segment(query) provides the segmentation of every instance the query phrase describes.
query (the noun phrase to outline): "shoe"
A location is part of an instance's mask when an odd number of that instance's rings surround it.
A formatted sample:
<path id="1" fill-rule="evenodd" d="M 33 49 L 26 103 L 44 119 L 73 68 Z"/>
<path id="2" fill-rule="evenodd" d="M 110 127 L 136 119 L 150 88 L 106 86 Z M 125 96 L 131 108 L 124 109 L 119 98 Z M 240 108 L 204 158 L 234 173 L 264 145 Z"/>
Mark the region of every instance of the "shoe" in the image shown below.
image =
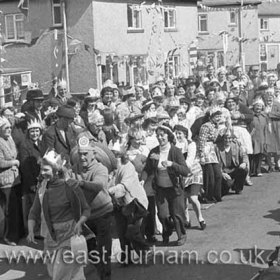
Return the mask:
<path id="1" fill-rule="evenodd" d="M 199 222 L 201 230 L 204 230 L 206 228 L 206 224 L 204 220 Z"/>
<path id="2" fill-rule="evenodd" d="M 245 185 L 246 184 L 248 186 L 252 186 L 253 184 L 251 180 L 250 179 L 251 178 L 246 179 Z"/>
<path id="3" fill-rule="evenodd" d="M 163 237 L 163 241 L 162 241 L 164 245 L 168 245 L 169 243 L 169 237 Z"/>
<path id="4" fill-rule="evenodd" d="M 154 236 L 149 236 L 151 237 L 147 237 L 147 242 L 153 244 L 158 242 L 157 238 Z"/>
<path id="5" fill-rule="evenodd" d="M 176 245 L 178 246 L 182 246 L 186 243 L 186 239 L 187 239 L 186 235 L 182 235 L 181 238 L 178 239 Z"/>
<path id="6" fill-rule="evenodd" d="M 186 230 L 187 229 L 191 228 L 191 222 L 186 222 L 185 225 Z"/>
<path id="7" fill-rule="evenodd" d="M 267 173 L 275 172 L 275 170 L 273 166 L 269 166 L 269 169 L 268 167 Z"/>
<path id="8" fill-rule="evenodd" d="M 262 177 L 264 175 L 262 173 L 258 173 L 257 176 L 258 177 Z"/>
<path id="9" fill-rule="evenodd" d="M 17 246 L 17 244 L 16 243 L 11 241 L 6 238 L 4 238 L 4 241 L 7 245 L 12 246 Z"/>

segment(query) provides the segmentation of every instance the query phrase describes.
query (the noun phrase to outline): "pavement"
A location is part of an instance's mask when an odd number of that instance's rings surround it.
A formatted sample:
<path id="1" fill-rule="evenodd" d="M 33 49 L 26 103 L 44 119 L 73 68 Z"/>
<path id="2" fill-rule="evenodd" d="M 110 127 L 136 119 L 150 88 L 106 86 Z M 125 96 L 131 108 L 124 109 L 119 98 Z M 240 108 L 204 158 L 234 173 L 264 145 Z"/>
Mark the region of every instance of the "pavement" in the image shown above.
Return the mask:
<path id="1" fill-rule="evenodd" d="M 260 178 L 252 178 L 253 186 L 246 186 L 240 195 L 231 194 L 223 198 L 222 202 L 209 207 L 204 207 L 203 214 L 207 224 L 206 230 L 202 232 L 192 210 L 191 214 L 192 228 L 188 230 L 186 244 L 181 247 L 173 247 L 172 242 L 169 247 L 164 247 L 160 241 L 154 249 L 154 254 L 148 264 L 141 264 L 137 263 L 124 268 L 117 263 L 112 264 L 112 280 L 125 279 L 134 280 L 159 279 L 218 280 L 249 280 L 262 268 L 268 267 L 265 262 L 268 255 L 279 245 L 280 229 L 279 225 L 280 221 L 280 183 L 280 172 L 267 174 Z M 11 251 L 26 251 L 31 249 L 23 239 L 19 246 L 11 247 L 0 243 L 0 280 L 19 279 L 26 279 L 31 280 L 40 279 L 45 280 L 50 279 L 47 274 L 46 267 L 40 262 L 26 264 L 22 259 L 18 264 L 14 261 L 9 263 L 7 257 Z M 86 279 L 98 279 L 94 265 L 86 265 L 85 270 Z M 113 240 L 113 258 L 118 252 L 119 248 L 118 239 Z M 42 242 L 32 249 L 37 250 L 42 250 Z M 175 241 L 176 237 L 175 232 L 172 236 L 171 241 Z"/>

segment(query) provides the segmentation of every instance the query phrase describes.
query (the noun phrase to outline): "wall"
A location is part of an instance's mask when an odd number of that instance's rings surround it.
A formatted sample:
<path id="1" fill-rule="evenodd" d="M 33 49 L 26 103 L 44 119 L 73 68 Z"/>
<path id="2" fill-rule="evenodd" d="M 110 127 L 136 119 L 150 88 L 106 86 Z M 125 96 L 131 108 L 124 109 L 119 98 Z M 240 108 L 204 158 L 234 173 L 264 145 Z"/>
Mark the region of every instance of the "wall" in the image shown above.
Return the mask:
<path id="1" fill-rule="evenodd" d="M 259 16 L 259 26 L 260 24 L 260 18 L 267 18 L 269 22 L 268 23 L 268 28 L 270 28 L 266 31 L 264 30 L 260 30 L 260 36 L 261 40 L 264 40 L 264 37 L 268 38 L 268 41 L 271 42 L 280 42 L 280 31 L 279 33 L 280 27 L 280 13 L 279 16 Z"/>
<path id="2" fill-rule="evenodd" d="M 102 53 L 114 54 L 118 56 L 127 55 L 145 55 L 149 53 L 160 53 L 167 55 L 168 51 L 175 49 L 179 45 L 183 48 L 179 51 L 182 56 L 182 63 L 183 71 L 188 71 L 188 53 L 187 49 L 191 41 L 195 39 L 197 35 L 197 10 L 196 3 L 188 4 L 177 4 L 164 2 L 165 5 L 176 6 L 177 32 L 161 32 L 158 28 L 156 31 L 152 31 L 153 21 L 158 21 L 159 13 L 153 19 L 153 12 L 148 13 L 145 7 L 142 10 L 142 19 L 143 33 L 128 33 L 127 12 L 127 3 L 122 3 L 118 1 L 93 1 L 93 21 L 95 38 L 94 39 L 94 46 Z M 139 4 L 143 1 L 133 1 L 134 4 Z M 148 0 L 147 4 L 151 5 Z M 175 41 L 177 45 L 173 42 Z"/>
<path id="3" fill-rule="evenodd" d="M 204 35 L 199 33 L 200 40 L 199 41 L 199 49 L 210 49 L 223 50 L 222 37 L 218 35 L 223 30 L 229 33 L 228 41 L 227 62 L 227 66 L 232 66 L 239 62 L 239 45 L 238 41 L 239 35 L 238 24 L 234 26 L 229 24 L 230 14 L 229 10 L 224 9 L 220 11 L 198 12 L 204 14 L 208 14 L 208 26 L 209 34 Z M 258 44 L 258 20 L 257 11 L 256 7 L 251 9 L 244 9 L 242 12 L 242 35 L 247 41 L 243 43 L 243 50 L 245 53 L 245 64 L 247 65 L 258 64 L 258 51 L 259 53 Z"/>

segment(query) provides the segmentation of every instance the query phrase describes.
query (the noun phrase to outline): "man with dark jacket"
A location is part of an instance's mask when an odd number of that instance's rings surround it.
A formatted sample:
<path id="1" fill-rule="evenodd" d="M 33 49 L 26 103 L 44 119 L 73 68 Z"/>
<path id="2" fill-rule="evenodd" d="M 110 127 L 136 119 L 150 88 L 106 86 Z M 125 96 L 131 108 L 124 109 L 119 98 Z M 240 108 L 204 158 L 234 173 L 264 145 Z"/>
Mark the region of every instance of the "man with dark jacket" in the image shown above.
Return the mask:
<path id="1" fill-rule="evenodd" d="M 222 191 L 224 195 L 227 194 L 230 188 L 235 191 L 236 195 L 242 192 L 248 172 L 249 161 L 246 153 L 240 145 L 238 144 L 232 131 L 228 130 L 223 136 L 222 141 L 216 145 L 216 153 L 221 166 L 223 179 L 222 180 Z"/>
<path id="2" fill-rule="evenodd" d="M 70 106 L 66 105 L 59 107 L 56 113 L 58 120 L 55 124 L 50 126 L 45 132 L 42 139 L 44 152 L 49 149 L 53 149 L 64 158 L 69 161 L 71 149 L 75 146 L 76 140 L 73 134 L 69 128 L 75 117 L 75 113 L 74 109 Z"/>

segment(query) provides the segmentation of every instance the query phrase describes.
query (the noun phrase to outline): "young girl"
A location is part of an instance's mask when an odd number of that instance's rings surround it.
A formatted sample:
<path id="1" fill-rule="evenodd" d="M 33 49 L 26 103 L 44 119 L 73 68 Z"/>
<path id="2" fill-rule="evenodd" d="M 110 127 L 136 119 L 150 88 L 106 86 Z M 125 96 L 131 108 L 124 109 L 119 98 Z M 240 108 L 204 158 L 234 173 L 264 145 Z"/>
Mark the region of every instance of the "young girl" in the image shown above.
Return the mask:
<path id="1" fill-rule="evenodd" d="M 204 220 L 202 215 L 200 201 L 199 203 L 198 196 L 203 185 L 203 176 L 202 169 L 199 163 L 198 158 L 196 158 L 196 145 L 194 141 L 188 140 L 188 131 L 185 127 L 177 124 L 174 128 L 177 140 L 176 146 L 181 149 L 184 156 L 186 160 L 187 165 L 190 170 L 190 174 L 185 178 L 185 186 L 186 208 L 185 212 L 187 221 L 186 228 L 191 226 L 189 213 L 188 210 L 188 200 L 190 200 L 192 204 L 198 220 L 201 230 L 203 230 L 206 228 L 206 224 Z"/>

